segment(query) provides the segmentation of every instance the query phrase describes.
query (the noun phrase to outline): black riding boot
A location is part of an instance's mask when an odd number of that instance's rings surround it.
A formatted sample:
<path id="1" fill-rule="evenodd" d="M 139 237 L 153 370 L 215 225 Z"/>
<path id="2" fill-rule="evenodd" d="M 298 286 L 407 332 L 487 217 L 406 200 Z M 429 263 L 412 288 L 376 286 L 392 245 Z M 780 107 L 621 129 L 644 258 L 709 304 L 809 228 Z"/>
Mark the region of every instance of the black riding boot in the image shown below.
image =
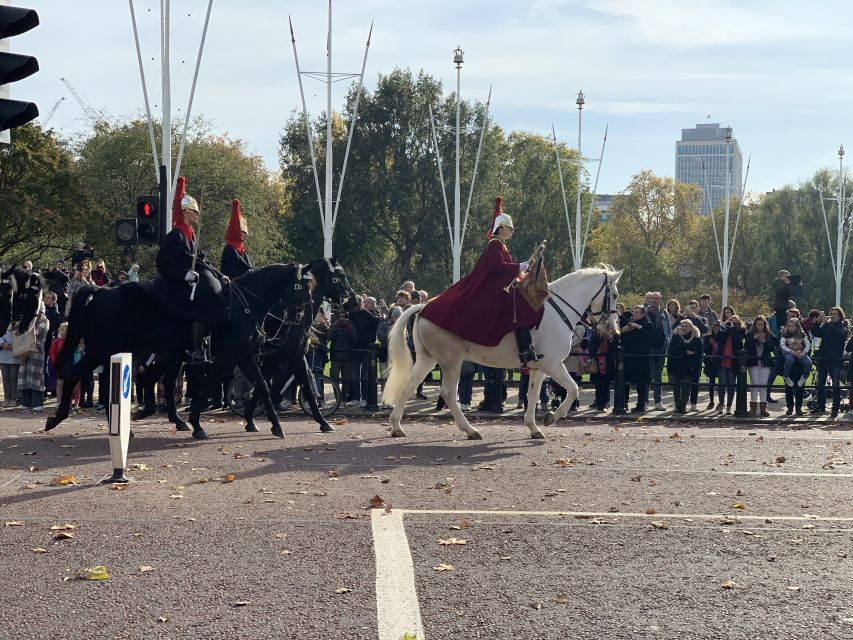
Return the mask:
<path id="1" fill-rule="evenodd" d="M 193 351 L 190 355 L 190 363 L 195 364 L 201 364 L 213 362 L 209 352 L 209 347 L 206 340 L 207 328 L 205 322 L 193 321 L 192 328 Z"/>
<path id="2" fill-rule="evenodd" d="M 533 346 L 531 333 L 529 328 L 524 328 L 516 330 L 516 337 L 518 345 L 519 357 L 523 366 L 530 362 L 535 362 L 542 358 L 542 356 L 536 354 Z"/>

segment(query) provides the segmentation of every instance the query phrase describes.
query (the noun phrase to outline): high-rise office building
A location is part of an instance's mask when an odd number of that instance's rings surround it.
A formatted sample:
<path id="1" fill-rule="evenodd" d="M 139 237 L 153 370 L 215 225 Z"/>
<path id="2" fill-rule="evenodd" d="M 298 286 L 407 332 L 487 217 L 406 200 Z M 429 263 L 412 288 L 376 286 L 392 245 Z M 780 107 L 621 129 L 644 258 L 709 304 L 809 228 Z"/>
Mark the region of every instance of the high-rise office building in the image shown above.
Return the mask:
<path id="1" fill-rule="evenodd" d="M 730 169 L 730 193 L 733 198 L 742 196 L 742 154 L 736 139 L 732 136 L 730 144 L 726 142 L 727 128 L 722 128 L 719 123 L 697 124 L 695 128 L 682 129 L 681 139 L 676 142 L 676 156 L 675 177 L 678 182 L 697 184 L 704 192 L 700 214 L 707 215 L 725 201 L 726 185 L 726 166 Z"/>

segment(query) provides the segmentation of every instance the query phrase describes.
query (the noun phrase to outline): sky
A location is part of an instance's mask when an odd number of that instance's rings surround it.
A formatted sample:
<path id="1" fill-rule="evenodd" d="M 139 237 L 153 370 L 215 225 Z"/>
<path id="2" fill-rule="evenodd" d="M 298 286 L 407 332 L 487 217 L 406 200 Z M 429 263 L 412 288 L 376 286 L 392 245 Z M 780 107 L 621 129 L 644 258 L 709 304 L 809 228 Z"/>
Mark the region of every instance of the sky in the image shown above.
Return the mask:
<path id="1" fill-rule="evenodd" d="M 584 90 L 583 151 L 587 157 L 599 156 L 605 125 L 610 129 L 597 192 L 618 193 L 642 169 L 673 176 L 675 143 L 682 129 L 707 121 L 732 127 L 745 158 L 752 156 L 747 191 L 767 191 L 810 178 L 819 167 L 838 167 L 838 146 L 853 141 L 850 131 L 853 78 L 848 52 L 853 33 L 853 3 L 833 0 L 738 0 L 531 0 L 335 0 L 333 6 L 333 71 L 359 72 L 371 21 L 375 22 L 365 75 L 365 87 L 373 89 L 378 75 L 399 67 L 425 71 L 441 80 L 447 93 L 455 90 L 454 48 L 460 44 L 465 52 L 461 95 L 483 101 L 492 86 L 491 115 L 506 130 L 526 130 L 549 136 L 553 125 L 559 140 L 577 146 L 577 91 Z M 302 71 L 326 70 L 327 3 L 317 0 L 214 0 L 192 113 L 205 115 L 217 131 L 240 139 L 273 170 L 278 170 L 278 137 L 292 109 L 302 108 L 287 21 L 292 18 Z M 44 117 L 58 98 L 67 97 L 49 124 L 62 135 L 78 135 L 89 127 L 85 114 L 58 78 L 66 77 L 87 103 L 121 119 L 143 114 L 143 99 L 128 3 L 122 0 L 14 0 L 13 4 L 38 9 L 41 26 L 12 40 L 13 51 L 37 55 L 41 69 L 36 75 L 12 85 L 12 98 L 36 101 Z M 208 0 L 171 0 L 173 111 L 185 112 Z M 160 113 L 159 0 L 134 0 L 150 99 L 158 118 Z M 325 108 L 325 84 L 305 77 L 306 100 L 312 117 Z M 334 84 L 333 105 L 341 107 L 346 85 Z"/>

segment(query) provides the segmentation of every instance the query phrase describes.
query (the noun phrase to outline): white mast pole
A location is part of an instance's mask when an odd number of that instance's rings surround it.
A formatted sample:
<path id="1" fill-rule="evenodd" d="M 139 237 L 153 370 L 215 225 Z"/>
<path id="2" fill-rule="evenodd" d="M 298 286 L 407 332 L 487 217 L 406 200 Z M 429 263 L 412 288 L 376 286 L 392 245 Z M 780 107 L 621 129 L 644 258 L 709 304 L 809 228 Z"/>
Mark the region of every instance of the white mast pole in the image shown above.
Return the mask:
<path id="1" fill-rule="evenodd" d="M 329 0 L 328 13 L 327 58 L 327 123 L 326 130 L 327 136 L 326 147 L 325 199 L 323 208 L 324 258 L 332 258 L 332 238 L 333 234 L 331 209 L 333 197 L 333 151 L 332 128 L 332 0 Z"/>
<path id="2" fill-rule="evenodd" d="M 162 157 L 161 164 L 165 166 L 166 180 L 165 190 L 166 196 L 166 202 L 161 204 L 161 210 L 165 214 L 167 231 L 172 228 L 172 208 L 171 204 L 172 196 L 171 181 L 172 171 L 171 121 L 170 42 L 170 0 L 161 0 L 162 42 L 162 109 L 163 113 L 162 120 Z"/>
<path id="3" fill-rule="evenodd" d="M 729 244 L 730 201 L 730 162 L 732 134 L 731 127 L 727 127 L 724 137 L 726 148 L 726 181 L 725 186 L 726 192 L 725 196 L 726 198 L 723 237 L 724 235 L 723 254 L 722 293 L 722 304 L 724 308 L 728 303 L 728 283 L 730 267 Z"/>
<path id="4" fill-rule="evenodd" d="M 839 162 L 839 185 L 838 208 L 838 218 L 836 248 L 835 259 L 835 276 L 836 286 L 835 305 L 839 307 L 841 303 L 842 265 L 843 237 L 845 198 L 845 185 L 843 169 L 843 159 L 845 151 L 842 144 L 838 150 Z"/>
<path id="5" fill-rule="evenodd" d="M 460 239 L 461 233 L 460 222 L 461 194 L 460 171 L 461 100 L 460 96 L 461 86 L 461 68 L 464 51 L 458 46 L 454 51 L 454 61 L 457 71 L 456 104 L 456 118 L 455 141 L 456 154 L 455 163 L 454 210 L 452 239 L 453 283 L 457 282 L 461 277 L 461 246 Z"/>
<path id="6" fill-rule="evenodd" d="M 562 161 L 553 123 L 552 124 L 552 135 L 554 143 L 558 172 L 560 183 L 568 232 L 569 230 L 570 248 L 573 255 L 574 255 L 574 243 L 573 236 L 571 232 L 571 225 L 564 182 L 564 179 L 562 171 Z"/>
<path id="7" fill-rule="evenodd" d="M 579 90 L 576 101 L 578 109 L 578 138 L 577 161 L 577 183 L 576 206 L 575 232 L 574 251 L 574 268 L 576 271 L 582 268 L 581 233 L 581 183 L 583 163 L 581 144 L 582 111 L 585 101 L 583 92 Z"/>
<path id="8" fill-rule="evenodd" d="M 132 22 L 133 31 L 141 80 L 145 107 L 150 141 L 154 162 L 155 180 L 159 182 L 159 164 L 157 158 L 157 152 L 151 112 L 146 83 L 136 20 L 133 2 L 133 0 L 129 0 L 129 4 Z"/>
<path id="9" fill-rule="evenodd" d="M 451 245 L 453 247 L 453 231 L 450 219 L 449 207 L 447 199 L 446 188 L 445 182 L 443 176 L 442 162 L 439 148 L 437 135 L 435 129 L 433 112 L 432 114 L 431 104 L 428 104 L 428 110 L 430 119 L 432 138 L 434 146 L 436 157 L 442 193 L 443 201 L 447 222 Z"/>
<path id="10" fill-rule="evenodd" d="M 483 141 L 487 126 L 492 87 L 490 88 L 485 107 L 483 124 L 481 130 L 472 176 L 472 180 L 470 185 L 467 205 L 465 214 L 463 219 L 460 240 L 460 246 L 464 245 L 464 240 L 467 228 L 467 222 L 469 218 L 470 208 L 472 200 L 481 150 Z"/>

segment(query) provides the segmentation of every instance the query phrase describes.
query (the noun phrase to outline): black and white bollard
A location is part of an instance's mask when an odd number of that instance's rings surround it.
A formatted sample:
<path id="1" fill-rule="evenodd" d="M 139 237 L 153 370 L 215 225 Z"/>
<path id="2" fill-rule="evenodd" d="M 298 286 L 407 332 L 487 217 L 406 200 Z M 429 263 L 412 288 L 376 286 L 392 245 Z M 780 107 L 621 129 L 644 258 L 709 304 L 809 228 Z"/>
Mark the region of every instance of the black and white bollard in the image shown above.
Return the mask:
<path id="1" fill-rule="evenodd" d="M 131 371 L 132 361 L 132 353 L 120 353 L 112 356 L 110 362 L 110 388 L 109 437 L 111 457 L 113 469 L 112 477 L 105 478 L 104 482 L 111 483 L 126 483 L 130 480 L 125 474 L 130 433 L 130 414 L 132 379 Z"/>

